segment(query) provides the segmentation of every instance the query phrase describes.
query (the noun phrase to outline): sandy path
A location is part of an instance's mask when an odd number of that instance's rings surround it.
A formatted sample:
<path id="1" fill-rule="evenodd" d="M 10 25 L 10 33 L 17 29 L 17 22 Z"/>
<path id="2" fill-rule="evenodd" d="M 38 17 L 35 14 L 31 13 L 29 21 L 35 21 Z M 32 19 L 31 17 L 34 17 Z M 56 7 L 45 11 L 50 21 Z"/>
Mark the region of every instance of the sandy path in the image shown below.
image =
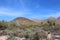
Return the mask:
<path id="1" fill-rule="evenodd" d="M 9 37 L 10 36 L 4 35 L 2 36 L 0 36 L 0 40 L 7 40 Z M 25 40 L 25 38 L 14 37 L 17 39 L 15 40 Z"/>
<path id="2" fill-rule="evenodd" d="M 6 36 L 0 36 L 0 40 L 7 40 L 8 38 L 7 34 Z"/>

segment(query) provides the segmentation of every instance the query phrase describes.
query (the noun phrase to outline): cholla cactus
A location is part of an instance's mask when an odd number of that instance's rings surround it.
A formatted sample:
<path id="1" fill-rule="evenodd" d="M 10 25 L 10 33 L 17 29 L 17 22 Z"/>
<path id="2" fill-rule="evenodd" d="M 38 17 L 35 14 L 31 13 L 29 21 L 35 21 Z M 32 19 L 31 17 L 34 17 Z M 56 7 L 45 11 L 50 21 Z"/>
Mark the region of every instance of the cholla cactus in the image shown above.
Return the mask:
<path id="1" fill-rule="evenodd" d="M 9 38 L 6 40 L 18 40 L 15 38 L 16 37 L 11 34 Z"/>

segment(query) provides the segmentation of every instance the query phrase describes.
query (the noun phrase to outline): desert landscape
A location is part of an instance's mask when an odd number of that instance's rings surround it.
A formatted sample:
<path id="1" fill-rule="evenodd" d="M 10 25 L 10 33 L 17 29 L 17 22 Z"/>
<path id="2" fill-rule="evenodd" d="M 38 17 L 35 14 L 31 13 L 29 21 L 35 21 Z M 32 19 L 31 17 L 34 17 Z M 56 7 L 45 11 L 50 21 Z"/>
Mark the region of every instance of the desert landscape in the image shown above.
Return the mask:
<path id="1" fill-rule="evenodd" d="M 24 17 L 18 17 L 14 19 L 8 22 L 9 21 L 3 21 L 5 20 L 0 21 L 0 40 L 60 40 L 60 17 L 57 18 L 57 19 L 53 17 L 51 17 L 47 19 L 43 20 L 38 20 L 40 21 L 36 20 L 33 20 L 35 19 L 31 20 Z M 50 38 L 50 36 L 51 36 L 51 37 Z"/>
<path id="2" fill-rule="evenodd" d="M 60 0 L 0 0 L 0 40 L 60 40 Z"/>

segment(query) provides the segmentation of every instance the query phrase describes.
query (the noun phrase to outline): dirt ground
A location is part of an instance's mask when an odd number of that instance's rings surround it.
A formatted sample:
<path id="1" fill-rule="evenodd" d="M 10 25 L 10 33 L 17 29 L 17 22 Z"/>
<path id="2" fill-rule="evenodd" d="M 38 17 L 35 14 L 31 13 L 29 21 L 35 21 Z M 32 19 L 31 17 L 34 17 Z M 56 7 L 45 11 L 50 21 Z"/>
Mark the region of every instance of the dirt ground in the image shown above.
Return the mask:
<path id="1" fill-rule="evenodd" d="M 8 36 L 6 35 L 4 36 L 0 36 L 0 40 L 7 40 L 8 38 Z"/>

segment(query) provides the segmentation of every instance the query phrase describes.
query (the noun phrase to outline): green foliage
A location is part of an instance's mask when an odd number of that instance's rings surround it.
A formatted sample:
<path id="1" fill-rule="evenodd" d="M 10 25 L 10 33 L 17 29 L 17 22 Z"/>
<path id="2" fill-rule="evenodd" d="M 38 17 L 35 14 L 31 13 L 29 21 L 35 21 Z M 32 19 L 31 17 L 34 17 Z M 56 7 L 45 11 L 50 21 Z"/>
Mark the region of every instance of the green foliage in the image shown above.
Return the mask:
<path id="1" fill-rule="evenodd" d="M 0 21 L 0 30 L 3 30 L 7 28 L 8 24 L 6 21 Z"/>
<path id="2" fill-rule="evenodd" d="M 47 21 L 50 27 L 51 26 L 55 26 L 55 22 L 53 21 Z"/>
<path id="3" fill-rule="evenodd" d="M 15 38 L 16 37 L 11 34 L 9 38 L 6 40 L 18 40 Z"/>
<path id="4" fill-rule="evenodd" d="M 26 40 L 28 37 L 29 39 L 29 35 L 28 31 L 25 35 Z"/>
<path id="5" fill-rule="evenodd" d="M 37 31 L 34 35 L 33 40 L 39 40 L 39 35 Z"/>
<path id="6" fill-rule="evenodd" d="M 33 40 L 39 40 L 39 34 L 40 34 L 44 36 L 45 34 L 44 32 L 40 32 L 41 30 L 38 29 L 38 28 L 41 28 L 42 26 L 43 30 L 52 31 L 53 30 L 53 27 L 52 26 L 55 26 L 55 22 L 54 21 L 48 21 L 46 23 L 42 23 L 37 25 L 33 25 L 33 24 L 25 24 L 26 25 L 18 24 L 18 23 L 16 24 L 16 23 L 10 23 L 5 21 L 0 21 L 0 29 L 4 29 L 4 30 L 2 30 L 3 32 L 0 34 L 11 35 L 11 36 L 21 36 L 21 34 L 24 35 L 25 38 L 28 39 L 30 38 L 30 39 L 33 39 Z M 60 28 L 60 25 L 57 25 L 59 29 Z M 23 32 L 21 30 L 23 30 Z M 13 40 L 12 38 L 11 40 Z M 21 32 L 20 32 L 21 31 Z M 40 33 L 39 32 L 40 32 Z M 46 37 L 46 36 L 45 36 Z"/>

